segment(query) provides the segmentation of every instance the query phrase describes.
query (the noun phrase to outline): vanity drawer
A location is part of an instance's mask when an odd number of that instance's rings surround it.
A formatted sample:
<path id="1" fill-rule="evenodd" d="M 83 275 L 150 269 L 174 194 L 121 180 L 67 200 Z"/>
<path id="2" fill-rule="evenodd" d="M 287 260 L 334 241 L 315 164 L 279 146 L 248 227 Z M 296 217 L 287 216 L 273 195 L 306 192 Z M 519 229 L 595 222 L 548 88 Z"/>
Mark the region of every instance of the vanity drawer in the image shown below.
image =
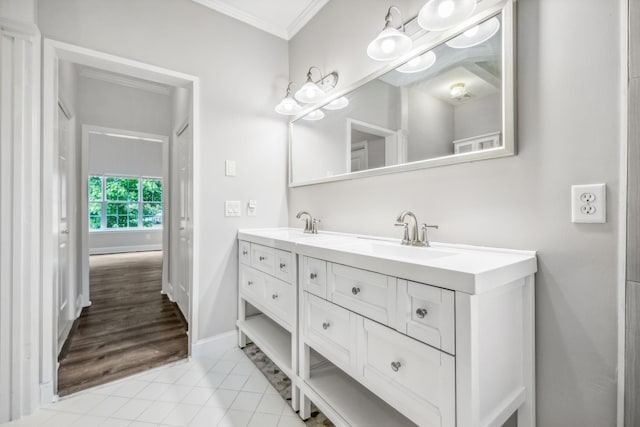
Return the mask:
<path id="1" fill-rule="evenodd" d="M 263 274 L 249 267 L 241 266 L 240 269 L 240 292 L 255 302 L 259 304 L 263 302 L 264 297 L 265 283 Z"/>
<path id="2" fill-rule="evenodd" d="M 272 275 L 274 274 L 275 254 L 275 249 L 268 247 L 256 244 L 251 244 L 251 265 L 255 268 L 259 270 Z"/>
<path id="3" fill-rule="evenodd" d="M 326 270 L 327 265 L 326 261 L 316 259 L 304 256 L 303 259 L 302 278 L 304 289 L 305 290 L 322 298 L 326 298 L 326 285 L 327 281 Z"/>
<path id="4" fill-rule="evenodd" d="M 385 324 L 393 324 L 395 319 L 396 301 L 396 279 L 388 276 L 338 264 L 329 263 L 327 270 L 327 299 L 337 304 L 378 322 Z"/>
<path id="5" fill-rule="evenodd" d="M 412 420 L 422 426 L 455 427 L 455 362 L 454 357 L 403 335 L 391 329 L 366 319 L 362 319 L 362 324 L 358 328 L 358 358 L 357 367 L 363 383 L 374 392 Z"/>
<path id="6" fill-rule="evenodd" d="M 279 250 L 275 250 L 275 276 L 288 283 L 293 283 L 293 274 L 295 270 L 292 260 L 292 253 L 290 252 Z"/>
<path id="7" fill-rule="evenodd" d="M 428 285 L 398 279 L 398 306 L 397 313 L 398 321 L 396 328 L 400 331 L 414 338 L 451 354 L 455 354 L 455 295 L 453 291 L 439 288 Z"/>
<path id="8" fill-rule="evenodd" d="M 250 253 L 251 249 L 250 247 L 250 243 L 245 241 L 239 241 L 239 260 L 241 264 L 250 265 L 250 261 L 251 257 Z"/>
<path id="9" fill-rule="evenodd" d="M 347 371 L 354 368 L 356 362 L 355 353 L 357 330 L 357 320 L 358 316 L 343 308 L 308 293 L 304 292 L 303 340 L 336 365 Z"/>
<path id="10" fill-rule="evenodd" d="M 293 325 L 296 311 L 296 300 L 293 285 L 290 284 L 269 276 L 264 277 L 265 288 L 264 295 L 265 295 L 264 306 L 273 314 L 289 325 Z"/>

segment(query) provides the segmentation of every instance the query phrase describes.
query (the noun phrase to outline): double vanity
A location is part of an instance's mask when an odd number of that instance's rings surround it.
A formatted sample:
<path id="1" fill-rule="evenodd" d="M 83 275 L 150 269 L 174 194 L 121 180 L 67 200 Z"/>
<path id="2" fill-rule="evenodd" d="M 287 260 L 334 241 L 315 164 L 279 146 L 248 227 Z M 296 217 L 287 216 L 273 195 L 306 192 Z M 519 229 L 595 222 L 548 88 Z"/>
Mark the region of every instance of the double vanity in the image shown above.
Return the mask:
<path id="1" fill-rule="evenodd" d="M 310 416 L 310 400 L 338 426 L 373 427 L 425 426 L 430 427 L 500 426 L 517 410 L 519 427 L 535 426 L 534 349 L 534 274 L 536 270 L 535 252 L 434 243 L 430 246 L 411 246 L 411 241 L 382 238 L 320 231 L 319 235 L 288 228 L 239 230 L 239 346 L 243 348 L 250 339 L 292 380 L 292 406 L 304 420 Z"/>

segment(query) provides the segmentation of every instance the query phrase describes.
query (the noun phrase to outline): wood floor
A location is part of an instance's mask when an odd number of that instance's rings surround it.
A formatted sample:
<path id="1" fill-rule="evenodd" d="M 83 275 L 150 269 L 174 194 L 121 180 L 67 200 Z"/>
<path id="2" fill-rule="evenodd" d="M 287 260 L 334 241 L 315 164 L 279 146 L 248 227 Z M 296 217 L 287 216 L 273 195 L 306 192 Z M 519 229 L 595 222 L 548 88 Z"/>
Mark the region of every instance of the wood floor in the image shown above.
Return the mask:
<path id="1" fill-rule="evenodd" d="M 187 335 L 183 322 L 177 314 L 175 304 L 171 303 L 166 296 L 161 294 L 162 251 L 90 256 L 90 298 L 93 304 L 83 310 L 75 333 L 72 337 L 68 355 L 60 362 L 58 374 L 58 395 L 63 396 L 91 387 L 109 382 L 187 357 L 188 351 Z"/>

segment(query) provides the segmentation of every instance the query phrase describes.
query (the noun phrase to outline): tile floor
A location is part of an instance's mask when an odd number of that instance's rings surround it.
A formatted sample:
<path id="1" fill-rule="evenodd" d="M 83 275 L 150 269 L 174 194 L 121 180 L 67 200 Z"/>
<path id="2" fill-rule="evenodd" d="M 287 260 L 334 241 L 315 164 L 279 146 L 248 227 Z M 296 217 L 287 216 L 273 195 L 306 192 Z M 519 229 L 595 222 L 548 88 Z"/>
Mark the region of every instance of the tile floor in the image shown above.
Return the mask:
<path id="1" fill-rule="evenodd" d="M 304 424 L 262 374 L 240 349 L 234 348 L 199 358 L 163 367 L 113 383 L 70 396 L 39 410 L 34 414 L 17 421 L 0 425 L 4 427 L 126 427 L 178 426 L 201 427 L 304 427 Z"/>

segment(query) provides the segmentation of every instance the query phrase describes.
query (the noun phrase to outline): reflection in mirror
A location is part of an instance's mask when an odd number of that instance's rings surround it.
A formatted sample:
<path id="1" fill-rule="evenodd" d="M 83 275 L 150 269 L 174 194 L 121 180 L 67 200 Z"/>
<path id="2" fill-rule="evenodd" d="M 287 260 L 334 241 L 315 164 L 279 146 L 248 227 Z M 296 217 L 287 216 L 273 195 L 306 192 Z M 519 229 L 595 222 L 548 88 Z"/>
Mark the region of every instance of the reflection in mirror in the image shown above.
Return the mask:
<path id="1" fill-rule="evenodd" d="M 312 111 L 311 115 L 325 114 L 321 120 L 294 120 L 291 129 L 291 180 L 293 184 L 362 171 L 439 158 L 465 156 L 487 150 L 498 149 L 503 146 L 503 36 L 502 15 L 498 14 L 388 72 L 360 86 L 344 96 L 347 100 L 340 109 L 322 108 Z"/>

